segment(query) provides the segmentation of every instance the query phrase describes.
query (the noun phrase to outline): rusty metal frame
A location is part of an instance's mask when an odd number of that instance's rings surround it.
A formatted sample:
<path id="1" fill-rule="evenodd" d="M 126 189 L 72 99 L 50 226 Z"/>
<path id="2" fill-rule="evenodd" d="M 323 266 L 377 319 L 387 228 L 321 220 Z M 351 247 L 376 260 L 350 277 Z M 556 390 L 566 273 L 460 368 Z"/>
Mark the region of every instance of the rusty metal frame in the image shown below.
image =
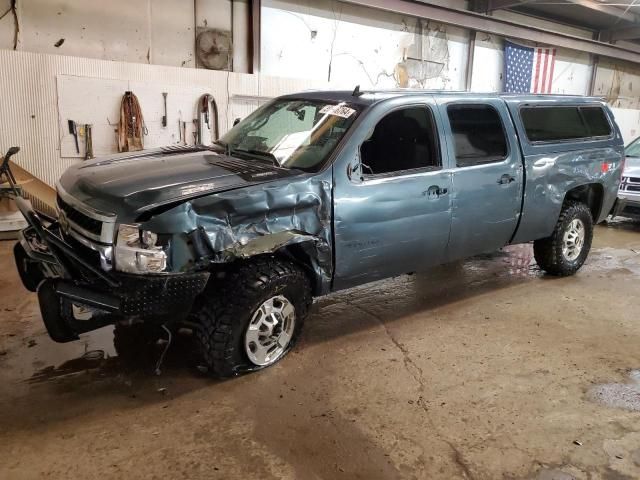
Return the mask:
<path id="1" fill-rule="evenodd" d="M 505 37 L 536 42 L 589 53 L 596 55 L 629 61 L 640 64 L 640 53 L 624 45 L 614 45 L 595 40 L 583 38 L 573 35 L 553 31 L 508 20 L 485 16 L 474 12 L 439 6 L 408 0 L 343 0 L 347 3 L 429 20 Z"/>

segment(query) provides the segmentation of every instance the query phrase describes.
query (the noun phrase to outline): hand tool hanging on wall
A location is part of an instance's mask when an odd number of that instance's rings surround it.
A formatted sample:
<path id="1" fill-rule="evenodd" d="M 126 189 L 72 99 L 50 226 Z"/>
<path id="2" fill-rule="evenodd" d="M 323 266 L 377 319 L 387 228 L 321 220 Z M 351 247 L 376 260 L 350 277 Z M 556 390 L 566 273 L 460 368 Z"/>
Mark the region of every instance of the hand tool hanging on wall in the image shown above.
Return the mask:
<path id="1" fill-rule="evenodd" d="M 162 96 L 163 94 L 164 110 L 164 114 L 162 118 L 162 125 L 163 127 L 167 127 L 168 118 L 167 115 L 167 97 L 168 93 L 163 91 Z"/>
<path id="2" fill-rule="evenodd" d="M 209 94 L 206 94 L 201 96 L 198 102 L 198 118 L 197 143 L 203 145 L 210 145 L 219 138 L 219 119 L 217 105 L 213 96 Z"/>
<path id="3" fill-rule="evenodd" d="M 120 119 L 118 127 L 118 148 L 120 152 L 135 151 L 143 150 L 143 137 L 148 133 L 138 99 L 132 91 L 126 91 L 122 99 L 120 113 Z"/>
<path id="4" fill-rule="evenodd" d="M 92 140 L 92 124 L 85 124 L 85 160 L 92 159 L 94 158 Z"/>
<path id="5" fill-rule="evenodd" d="M 77 153 L 80 153 L 78 139 L 78 133 L 77 126 L 76 122 L 72 120 L 68 120 L 68 124 L 69 132 L 74 138 L 76 150 Z"/>
<path id="6" fill-rule="evenodd" d="M 184 145 L 187 145 L 186 128 L 187 122 L 182 121 L 180 122 L 181 136 L 182 140 Z"/>

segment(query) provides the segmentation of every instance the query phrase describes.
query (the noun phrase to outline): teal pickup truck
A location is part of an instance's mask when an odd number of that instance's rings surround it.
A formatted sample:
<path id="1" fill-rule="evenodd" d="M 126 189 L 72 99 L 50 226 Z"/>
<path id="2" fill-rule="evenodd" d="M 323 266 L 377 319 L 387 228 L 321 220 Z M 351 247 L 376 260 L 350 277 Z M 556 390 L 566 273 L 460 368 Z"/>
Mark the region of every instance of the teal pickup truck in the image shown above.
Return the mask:
<path id="1" fill-rule="evenodd" d="M 623 141 L 610 110 L 601 99 L 574 96 L 483 94 L 418 91 L 367 92 L 358 90 L 309 92 L 275 98 L 232 128 L 213 146 L 174 147 L 102 158 L 69 167 L 57 183 L 59 216 L 51 219 L 35 212 L 28 201 L 18 197 L 18 204 L 29 224 L 15 248 L 17 266 L 26 288 L 37 293 L 49 335 L 58 342 L 74 341 L 83 332 L 114 323 L 117 343 L 135 345 L 147 325 L 168 332 L 184 326 L 191 331 L 198 364 L 216 376 L 229 376 L 270 366 L 288 353 L 298 336 L 313 297 L 494 250 L 510 244 L 532 242 L 538 266 L 552 275 L 572 275 L 584 264 L 591 246 L 594 224 L 604 220 L 613 207 L 619 189 L 624 153 Z"/>

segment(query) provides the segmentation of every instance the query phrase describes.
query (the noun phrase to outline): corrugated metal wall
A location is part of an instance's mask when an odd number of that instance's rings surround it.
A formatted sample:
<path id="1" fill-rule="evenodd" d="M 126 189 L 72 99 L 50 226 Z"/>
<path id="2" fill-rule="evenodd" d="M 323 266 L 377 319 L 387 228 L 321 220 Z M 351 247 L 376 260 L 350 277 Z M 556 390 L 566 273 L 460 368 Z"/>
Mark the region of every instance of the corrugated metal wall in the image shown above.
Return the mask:
<path id="1" fill-rule="evenodd" d="M 15 157 L 15 162 L 46 183 L 53 186 L 64 170 L 79 160 L 72 158 L 63 158 L 60 154 L 56 83 L 57 75 L 71 75 L 181 86 L 201 86 L 207 88 L 215 97 L 220 113 L 222 132 L 231 124 L 234 118 L 245 116 L 259 105 L 258 101 L 247 100 L 241 96 L 273 96 L 313 88 L 326 87 L 325 83 L 319 81 L 283 79 L 255 75 L 118 62 L 72 57 L 0 50 L 0 150 L 6 151 L 10 146 L 21 146 L 21 152 Z M 87 108 L 91 109 L 91 99 L 87 97 Z"/>

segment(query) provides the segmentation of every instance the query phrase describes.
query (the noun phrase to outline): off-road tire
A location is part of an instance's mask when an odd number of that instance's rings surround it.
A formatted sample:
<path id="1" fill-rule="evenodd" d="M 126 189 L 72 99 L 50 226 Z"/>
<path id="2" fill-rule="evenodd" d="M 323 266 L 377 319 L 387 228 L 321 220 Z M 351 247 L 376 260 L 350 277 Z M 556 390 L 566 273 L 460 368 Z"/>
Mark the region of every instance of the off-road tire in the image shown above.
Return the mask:
<path id="1" fill-rule="evenodd" d="M 593 219 L 590 209 L 583 203 L 576 201 L 565 201 L 554 230 L 551 236 L 534 242 L 534 257 L 540 268 L 549 274 L 557 276 L 569 276 L 575 274 L 583 265 L 590 251 L 593 237 Z M 567 259 L 563 253 L 563 241 L 564 235 L 569 226 L 574 219 L 581 220 L 585 228 L 585 237 L 580 255 L 573 261 Z"/>
<path id="2" fill-rule="evenodd" d="M 246 329 L 254 313 L 263 302 L 272 297 L 279 295 L 285 296 L 294 306 L 296 315 L 294 331 L 284 353 L 280 358 L 284 357 L 295 344 L 312 301 L 310 281 L 304 270 L 291 262 L 271 257 L 262 257 L 248 262 L 243 262 L 233 266 L 222 279 L 212 280 L 196 303 L 190 320 L 196 324 L 193 334 L 197 368 L 215 377 L 223 378 L 265 368 L 254 364 L 249 360 L 245 350 L 244 341 Z"/>

